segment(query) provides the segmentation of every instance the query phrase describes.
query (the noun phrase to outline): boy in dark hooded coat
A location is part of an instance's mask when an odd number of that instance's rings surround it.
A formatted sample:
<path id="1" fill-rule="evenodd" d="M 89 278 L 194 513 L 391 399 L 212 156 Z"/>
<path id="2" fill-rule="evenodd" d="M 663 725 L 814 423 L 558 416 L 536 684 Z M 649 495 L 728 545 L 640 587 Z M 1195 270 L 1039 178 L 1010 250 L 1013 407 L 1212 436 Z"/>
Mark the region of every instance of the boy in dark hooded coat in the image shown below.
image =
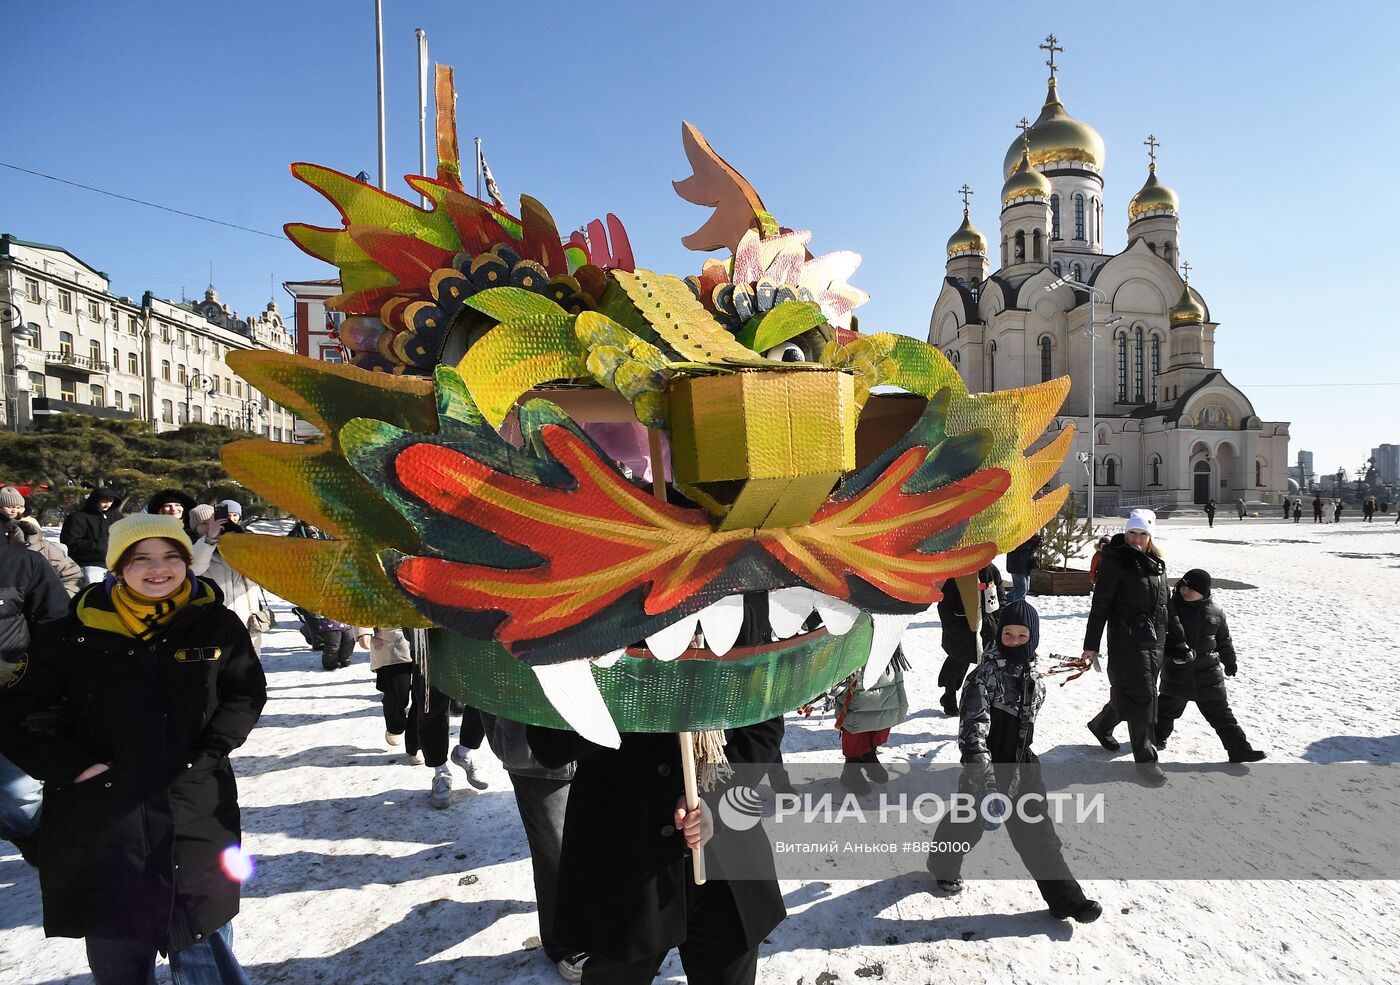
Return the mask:
<path id="1" fill-rule="evenodd" d="M 1039 641 L 1039 615 L 1026 600 L 1016 600 L 1002 607 L 998 639 L 988 647 L 966 683 L 962 694 L 959 742 L 963 767 L 958 793 L 977 798 L 979 820 L 953 820 L 951 811 L 944 814 L 933 840 L 946 846 L 960 842 L 976 845 L 984 831 L 993 831 L 1005 821 L 1010 837 L 1055 918 L 1090 923 L 1103 914 L 1101 904 L 1086 898 L 1063 858 L 1062 847 L 1051 820 L 1045 813 L 1046 791 L 1039 770 L 1039 759 L 1031 749 L 1035 721 L 1045 696 L 1045 686 L 1037 667 L 1036 649 Z M 956 894 L 963 889 L 961 873 L 963 852 L 931 852 L 926 865 L 946 894 Z"/>
<path id="2" fill-rule="evenodd" d="M 1191 569 L 1180 578 L 1169 601 L 1173 616 L 1178 619 L 1195 658 L 1186 664 L 1166 663 L 1162 671 L 1155 732 L 1157 748 L 1164 748 L 1177 720 L 1193 700 L 1220 738 L 1232 763 L 1256 762 L 1265 758 L 1265 752 L 1252 748 L 1230 708 L 1224 683 L 1225 676 L 1235 676 L 1237 665 L 1235 652 L 1224 612 L 1211 596 L 1212 578 L 1204 569 Z"/>

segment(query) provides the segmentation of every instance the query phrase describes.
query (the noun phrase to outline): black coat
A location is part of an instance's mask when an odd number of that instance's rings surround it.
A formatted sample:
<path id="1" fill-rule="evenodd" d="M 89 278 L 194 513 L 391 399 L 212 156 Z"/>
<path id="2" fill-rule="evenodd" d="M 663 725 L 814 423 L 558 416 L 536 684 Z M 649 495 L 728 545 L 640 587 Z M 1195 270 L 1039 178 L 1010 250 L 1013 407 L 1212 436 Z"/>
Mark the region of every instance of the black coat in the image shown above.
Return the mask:
<path id="1" fill-rule="evenodd" d="M 1179 658 L 1186 647 L 1180 622 L 1168 609 L 1169 590 L 1163 561 L 1159 557 L 1130 547 L 1122 534 L 1117 534 L 1103 550 L 1097 572 L 1083 649 L 1099 652 L 1103 630 L 1108 629 L 1108 655 L 1107 672 L 1110 684 L 1129 700 L 1151 707 L 1154 718 L 1158 678 L 1167 649 Z"/>
<path id="2" fill-rule="evenodd" d="M 1029 539 L 1011 551 L 1007 555 L 1007 573 L 1026 575 L 1039 566 L 1035 556 L 1041 544 L 1041 535 L 1037 532 Z"/>
<path id="3" fill-rule="evenodd" d="M 109 496 L 108 491 L 94 490 L 81 507 L 66 518 L 61 529 L 60 542 L 68 547 L 69 555 L 78 565 L 86 567 L 91 566 L 106 568 L 109 531 L 112 524 L 122 517 L 115 494 Z M 113 498 L 113 505 L 104 513 L 98 510 L 100 498 Z"/>
<path id="4" fill-rule="evenodd" d="M 1185 665 L 1169 661 L 1164 665 L 1161 677 L 1160 693 L 1192 700 L 1225 700 L 1224 670 L 1234 671 L 1236 664 L 1236 656 L 1223 610 L 1208 597 L 1195 602 L 1186 602 L 1174 591 L 1170 600 L 1171 611 L 1180 621 L 1186 640 L 1196 658 Z"/>
<path id="5" fill-rule="evenodd" d="M 980 653 L 996 639 L 998 612 L 1006 603 L 1000 573 L 994 564 L 990 564 L 976 574 L 980 583 L 994 587 L 998 611 L 988 611 L 986 595 L 979 593 L 979 630 L 976 636 L 968 625 L 966 617 L 967 609 L 962 599 L 955 579 L 949 579 L 942 587 L 943 596 L 937 604 L 937 611 L 940 619 L 942 648 L 948 656 L 970 665 L 976 662 Z"/>
<path id="6" fill-rule="evenodd" d="M 10 664 L 20 658 L 29 646 L 32 626 L 61 618 L 68 610 L 68 596 L 56 574 L 43 556 L 24 547 L 5 545 L 0 547 L 0 659 Z"/>
<path id="7" fill-rule="evenodd" d="M 600 748 L 572 733 L 530 726 L 528 740 L 538 759 L 547 766 L 559 766 L 576 758 L 578 767 L 571 785 L 563 835 L 555 935 L 561 946 L 628 962 L 668 951 L 687 940 L 688 893 L 695 891 L 684 836 L 673 827 L 676 802 L 684 793 L 678 737 L 674 734 L 626 733 L 618 750 Z M 716 870 L 707 853 L 708 893 L 727 888 L 744 935 L 734 946 L 741 951 L 754 947 L 787 916 L 775 877 L 724 882 L 725 873 Z M 781 718 L 727 732 L 726 756 L 734 763 L 771 763 L 777 759 L 782 732 Z M 767 852 L 766 836 L 757 828 L 749 832 Z"/>
<path id="8" fill-rule="evenodd" d="M 42 810 L 40 879 L 47 936 L 129 938 L 166 950 L 190 946 L 228 922 L 239 910 L 240 886 L 221 870 L 221 852 L 241 842 L 237 789 L 227 753 L 244 742 L 259 716 L 266 698 L 264 673 L 242 622 L 219 602 L 186 605 L 151 643 L 88 627 L 73 614 L 84 599 L 96 593 L 94 605 L 108 606 L 103 585 L 93 585 L 78 593 L 69 616 L 39 630 L 27 662 L 0 698 L 0 750 L 29 775 L 46 781 Z M 74 778 L 94 763 L 110 763 L 112 769 L 77 785 Z M 213 583 L 201 582 L 213 599 L 219 598 Z"/>

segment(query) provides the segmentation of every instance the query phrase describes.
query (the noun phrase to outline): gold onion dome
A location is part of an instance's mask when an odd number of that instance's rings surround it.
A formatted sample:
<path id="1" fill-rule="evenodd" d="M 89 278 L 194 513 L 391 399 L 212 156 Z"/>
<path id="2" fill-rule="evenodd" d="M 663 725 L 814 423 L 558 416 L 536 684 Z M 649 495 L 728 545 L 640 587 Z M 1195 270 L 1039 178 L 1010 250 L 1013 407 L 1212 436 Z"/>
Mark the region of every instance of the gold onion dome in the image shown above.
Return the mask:
<path id="1" fill-rule="evenodd" d="M 1139 219 L 1163 213 L 1175 215 L 1179 212 L 1179 200 L 1177 194 L 1169 187 L 1161 183 L 1157 176 L 1154 163 L 1149 167 L 1149 174 L 1145 183 L 1132 199 L 1129 206 L 1129 219 L 1131 224 Z"/>
<path id="2" fill-rule="evenodd" d="M 969 211 L 965 207 L 962 224 L 947 242 L 947 253 L 950 258 L 955 256 L 973 254 L 985 255 L 987 249 L 986 238 L 970 222 Z"/>
<path id="3" fill-rule="evenodd" d="M 1051 196 L 1051 184 L 1045 176 L 1031 166 L 1029 151 L 1023 147 L 1020 162 L 1007 180 L 1002 190 L 1003 209 L 1017 201 L 1036 198 L 1046 200 Z"/>
<path id="4" fill-rule="evenodd" d="M 1169 310 L 1169 321 L 1172 326 L 1199 325 L 1203 324 L 1206 316 L 1206 312 L 1200 303 L 1196 300 L 1187 282 L 1184 286 L 1183 294 L 1176 304 Z"/>
<path id="5" fill-rule="evenodd" d="M 1075 164 L 1101 175 L 1106 157 L 1104 141 L 1094 128 L 1069 116 L 1057 95 L 1056 80 L 1052 77 L 1049 82 L 1046 100 L 1039 117 L 1026 133 L 1029 144 L 1030 163 L 1036 168 L 1053 170 L 1053 165 L 1061 164 L 1068 165 Z M 1022 151 L 1021 141 L 1017 140 L 1008 150 L 1004 160 L 1004 174 L 1009 177 L 1013 174 Z"/>

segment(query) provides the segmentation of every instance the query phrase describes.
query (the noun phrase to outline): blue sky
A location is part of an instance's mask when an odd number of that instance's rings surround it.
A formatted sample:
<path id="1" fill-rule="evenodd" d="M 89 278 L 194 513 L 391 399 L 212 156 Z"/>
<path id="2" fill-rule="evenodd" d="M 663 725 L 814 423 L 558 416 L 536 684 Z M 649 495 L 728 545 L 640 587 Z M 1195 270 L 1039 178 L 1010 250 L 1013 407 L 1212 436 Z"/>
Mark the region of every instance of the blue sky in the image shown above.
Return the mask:
<path id="1" fill-rule="evenodd" d="M 1400 238 L 1391 224 L 1399 139 L 1390 109 L 1400 79 L 1393 47 L 1400 5 L 1231 2 L 1052 6 L 1013 3 L 503 4 L 385 0 L 390 191 L 409 194 L 398 176 L 417 169 L 416 27 L 428 31 L 431 58 L 456 66 L 462 146 L 478 135 L 509 203 L 523 191 L 543 200 L 564 230 L 612 210 L 625 221 L 640 265 L 685 274 L 704 261 L 679 244 L 708 214 L 676 198 L 669 183 L 689 174 L 679 140 L 680 121 L 690 120 L 750 179 L 783 224 L 814 230 L 813 251 L 853 249 L 865 258 L 853 282 L 874 296 L 859 312 L 863 329 L 925 334 L 964 180 L 974 188 L 973 221 L 992 238 L 1001 161 L 1021 116 L 1035 117 L 1044 95 L 1044 34 L 1059 36 L 1061 95 L 1071 114 L 1097 127 L 1106 142 L 1105 249 L 1124 246 L 1127 202 L 1145 179 L 1147 132 L 1160 138 L 1159 174 L 1182 198 L 1182 249 L 1219 325 L 1215 358 L 1264 419 L 1293 421 L 1290 451 L 1314 450 L 1319 470 L 1354 469 L 1375 444 L 1400 441 L 1400 334 L 1391 293 Z M 0 161 L 274 233 L 287 221 L 334 222 L 329 204 L 289 176 L 287 163 L 306 159 L 352 173 L 376 168 L 373 0 L 244 0 L 236 4 L 53 1 L 8 6 L 5 69 L 11 109 Z M 212 270 L 221 296 L 245 313 L 262 309 L 275 283 L 332 273 L 288 243 L 162 213 L 0 168 L 0 231 L 63 246 L 111 275 L 116 293 L 201 294 Z"/>

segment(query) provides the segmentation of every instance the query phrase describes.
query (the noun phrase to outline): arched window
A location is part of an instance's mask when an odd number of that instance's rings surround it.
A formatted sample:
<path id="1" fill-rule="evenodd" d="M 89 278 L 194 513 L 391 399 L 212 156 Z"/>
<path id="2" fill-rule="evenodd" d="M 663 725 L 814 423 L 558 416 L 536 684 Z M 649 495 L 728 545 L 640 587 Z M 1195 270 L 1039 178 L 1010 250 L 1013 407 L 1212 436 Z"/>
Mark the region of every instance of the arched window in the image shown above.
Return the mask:
<path id="1" fill-rule="evenodd" d="M 1081 264 L 1076 262 L 1071 266 L 1071 274 L 1073 279 L 1078 282 L 1083 283 L 1083 268 Z"/>
<path id="2" fill-rule="evenodd" d="M 1134 327 L 1134 372 L 1135 376 L 1134 399 L 1140 403 L 1144 401 L 1144 337 L 1141 325 Z"/>
<path id="3" fill-rule="evenodd" d="M 1059 261 L 1055 261 L 1052 265 L 1052 269 L 1056 276 L 1060 276 L 1062 272 L 1061 265 Z"/>
<path id="4" fill-rule="evenodd" d="M 1060 225 L 1060 200 L 1058 194 L 1052 194 L 1050 201 L 1051 203 L 1052 217 L 1051 236 L 1053 240 L 1061 240 Z"/>
<path id="5" fill-rule="evenodd" d="M 1081 241 L 1085 239 L 1085 207 L 1084 196 L 1077 192 L 1074 197 L 1075 221 L 1075 233 L 1074 238 Z"/>
<path id="6" fill-rule="evenodd" d="M 1161 371 L 1161 340 L 1158 336 L 1154 335 L 1151 340 L 1151 399 L 1154 404 L 1158 399 L 1158 387 L 1157 378 Z"/>
<path id="7" fill-rule="evenodd" d="M 161 418 L 164 423 L 174 424 L 174 406 L 171 400 L 166 399 L 161 401 Z"/>
<path id="8" fill-rule="evenodd" d="M 101 407 L 105 406 L 105 388 L 96 384 L 90 384 L 90 404 L 95 407 Z"/>
<path id="9" fill-rule="evenodd" d="M 1014 261 L 1018 263 L 1024 261 L 1026 257 L 1025 246 L 1025 235 L 1024 231 L 1016 231 L 1014 239 Z"/>
<path id="10" fill-rule="evenodd" d="M 996 366 L 995 366 L 997 346 L 995 341 L 988 343 L 987 352 L 988 386 L 988 391 L 995 391 L 996 387 Z"/>
<path id="11" fill-rule="evenodd" d="M 1264 487 L 1263 474 L 1263 470 L 1265 463 L 1261 460 L 1256 460 L 1255 465 L 1255 487 Z"/>
<path id="12" fill-rule="evenodd" d="M 73 353 L 73 335 L 69 332 L 64 331 L 59 333 L 59 350 L 61 355 L 65 357 L 71 357 Z"/>
<path id="13" fill-rule="evenodd" d="M 1117 398 L 1119 402 L 1126 402 L 1128 385 L 1127 342 L 1126 333 L 1120 332 L 1117 336 Z"/>
<path id="14" fill-rule="evenodd" d="M 1151 251 L 1155 254 L 1157 253 L 1157 247 L 1155 243 L 1156 242 L 1148 241 L 1147 245 Z"/>
<path id="15" fill-rule="evenodd" d="M 161 371 L 162 379 L 169 381 L 171 378 L 171 364 L 169 360 L 162 360 L 161 367 Z"/>
<path id="16" fill-rule="evenodd" d="M 1117 461 L 1112 458 L 1108 458 L 1105 463 L 1105 485 L 1110 486 L 1114 486 L 1118 485 L 1117 469 Z"/>
<path id="17" fill-rule="evenodd" d="M 94 340 L 90 341 L 89 354 L 94 369 L 98 368 L 102 361 L 102 348 L 99 341 Z"/>
<path id="18" fill-rule="evenodd" d="M 1052 346 L 1051 339 L 1047 336 L 1040 338 L 1040 354 L 1042 382 L 1049 381 L 1052 377 Z"/>
<path id="19" fill-rule="evenodd" d="M 1089 240 L 1092 242 L 1096 241 L 1101 234 L 1101 224 L 1099 220 L 1099 200 L 1095 197 L 1091 199 L 1090 220 L 1090 229 Z"/>
<path id="20" fill-rule="evenodd" d="M 1173 247 L 1170 241 L 1168 241 L 1163 243 L 1163 256 L 1166 261 L 1170 263 L 1174 263 L 1174 252 Z"/>
<path id="21" fill-rule="evenodd" d="M 1150 462 L 1151 474 L 1151 485 L 1156 486 L 1161 485 L 1160 477 L 1161 459 L 1158 455 L 1153 455 Z"/>
<path id="22" fill-rule="evenodd" d="M 1008 265 L 1008 243 L 1006 239 L 1003 239 L 1001 245 L 1001 265 L 1004 267 Z"/>
<path id="23" fill-rule="evenodd" d="M 176 383 L 183 385 L 186 381 L 186 368 L 184 364 L 178 364 L 176 368 Z"/>
<path id="24" fill-rule="evenodd" d="M 1042 240 L 1043 238 L 1041 230 L 1037 229 L 1033 231 L 1033 260 L 1038 262 L 1043 260 L 1042 249 Z"/>

